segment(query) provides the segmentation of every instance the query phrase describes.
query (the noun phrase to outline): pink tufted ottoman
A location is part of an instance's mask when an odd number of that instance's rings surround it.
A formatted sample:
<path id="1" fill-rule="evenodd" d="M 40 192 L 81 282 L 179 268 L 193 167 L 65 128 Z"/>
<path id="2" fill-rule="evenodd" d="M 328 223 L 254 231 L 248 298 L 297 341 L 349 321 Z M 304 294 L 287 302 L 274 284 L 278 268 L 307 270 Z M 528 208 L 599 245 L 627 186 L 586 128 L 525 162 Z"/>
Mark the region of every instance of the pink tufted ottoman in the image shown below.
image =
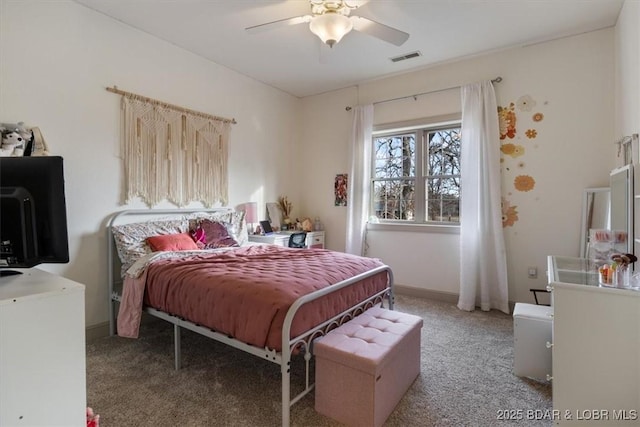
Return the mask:
<path id="1" fill-rule="evenodd" d="M 316 359 L 316 376 L 315 409 L 320 413 L 351 426 L 381 426 L 389 416 L 420 372 L 420 336 L 423 319 L 417 316 L 375 307 L 335 329 L 314 343 L 314 352 Z"/>

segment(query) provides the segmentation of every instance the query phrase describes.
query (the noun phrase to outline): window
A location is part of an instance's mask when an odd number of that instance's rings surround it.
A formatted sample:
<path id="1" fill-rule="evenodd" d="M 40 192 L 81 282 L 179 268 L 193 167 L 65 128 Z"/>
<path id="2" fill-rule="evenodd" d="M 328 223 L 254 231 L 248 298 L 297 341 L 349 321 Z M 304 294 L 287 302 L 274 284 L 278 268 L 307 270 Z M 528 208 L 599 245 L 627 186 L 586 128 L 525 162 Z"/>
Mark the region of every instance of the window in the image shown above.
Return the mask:
<path id="1" fill-rule="evenodd" d="M 460 121 L 453 123 L 416 127 L 406 130 L 392 130 L 373 132 L 373 155 L 371 212 L 382 222 L 459 224 L 460 218 Z"/>

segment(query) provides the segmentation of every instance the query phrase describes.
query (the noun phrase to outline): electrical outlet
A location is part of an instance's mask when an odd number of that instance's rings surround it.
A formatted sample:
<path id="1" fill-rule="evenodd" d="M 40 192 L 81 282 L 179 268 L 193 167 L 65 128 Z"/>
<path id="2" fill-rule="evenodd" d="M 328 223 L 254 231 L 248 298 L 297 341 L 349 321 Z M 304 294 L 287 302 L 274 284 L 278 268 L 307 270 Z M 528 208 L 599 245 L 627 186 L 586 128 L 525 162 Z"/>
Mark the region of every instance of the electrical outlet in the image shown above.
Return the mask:
<path id="1" fill-rule="evenodd" d="M 537 267 L 528 267 L 528 278 L 534 279 L 537 278 Z"/>

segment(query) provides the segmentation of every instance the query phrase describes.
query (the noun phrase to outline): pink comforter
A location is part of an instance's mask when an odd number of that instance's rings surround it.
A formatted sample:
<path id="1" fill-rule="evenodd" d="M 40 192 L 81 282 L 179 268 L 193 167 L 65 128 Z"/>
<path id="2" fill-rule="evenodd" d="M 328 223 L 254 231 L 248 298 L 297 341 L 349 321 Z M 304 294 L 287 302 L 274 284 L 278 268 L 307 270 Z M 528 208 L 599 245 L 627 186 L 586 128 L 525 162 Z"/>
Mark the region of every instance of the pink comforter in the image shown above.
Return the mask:
<path id="1" fill-rule="evenodd" d="M 379 260 L 320 249 L 307 250 L 293 249 L 270 245 L 244 247 L 220 253 L 203 253 L 179 259 L 158 260 L 149 265 L 138 279 L 127 276 L 118 318 L 118 332 L 120 336 L 137 337 L 141 310 L 143 304 L 180 317 L 258 347 L 280 350 L 283 320 L 290 306 L 299 297 L 382 265 Z M 293 323 L 291 336 L 294 337 L 382 289 L 387 285 L 387 273 L 383 272 L 304 306 L 299 310 Z"/>

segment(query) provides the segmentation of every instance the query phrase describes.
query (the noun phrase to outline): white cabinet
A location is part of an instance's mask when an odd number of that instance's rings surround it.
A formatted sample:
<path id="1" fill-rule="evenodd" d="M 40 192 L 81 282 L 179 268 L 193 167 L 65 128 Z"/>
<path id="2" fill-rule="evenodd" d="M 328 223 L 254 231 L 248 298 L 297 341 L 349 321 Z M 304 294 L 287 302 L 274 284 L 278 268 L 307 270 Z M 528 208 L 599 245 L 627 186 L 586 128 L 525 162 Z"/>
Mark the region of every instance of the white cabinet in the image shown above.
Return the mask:
<path id="1" fill-rule="evenodd" d="M 640 290 L 600 287 L 595 265 L 587 259 L 550 256 L 548 265 L 550 285 L 554 309 L 553 330 L 553 375 L 552 384 L 555 425 L 595 425 L 600 426 L 615 425 L 640 426 Z"/>
<path id="2" fill-rule="evenodd" d="M 280 245 L 281 246 L 288 246 L 289 237 L 293 232 L 277 232 L 266 235 L 249 235 L 249 241 L 263 243 Z M 324 231 L 314 231 L 312 232 L 307 232 L 306 240 L 305 243 L 307 248 L 324 248 Z"/>
<path id="3" fill-rule="evenodd" d="M 312 232 L 307 232 L 306 245 L 309 248 L 318 248 L 323 249 L 325 244 L 324 240 L 325 238 L 324 231 L 316 231 Z"/>
<path id="4" fill-rule="evenodd" d="M 0 426 L 86 426 L 86 370 L 84 286 L 69 280 L 35 268 L 21 270 L 23 274 L 0 277 Z"/>

